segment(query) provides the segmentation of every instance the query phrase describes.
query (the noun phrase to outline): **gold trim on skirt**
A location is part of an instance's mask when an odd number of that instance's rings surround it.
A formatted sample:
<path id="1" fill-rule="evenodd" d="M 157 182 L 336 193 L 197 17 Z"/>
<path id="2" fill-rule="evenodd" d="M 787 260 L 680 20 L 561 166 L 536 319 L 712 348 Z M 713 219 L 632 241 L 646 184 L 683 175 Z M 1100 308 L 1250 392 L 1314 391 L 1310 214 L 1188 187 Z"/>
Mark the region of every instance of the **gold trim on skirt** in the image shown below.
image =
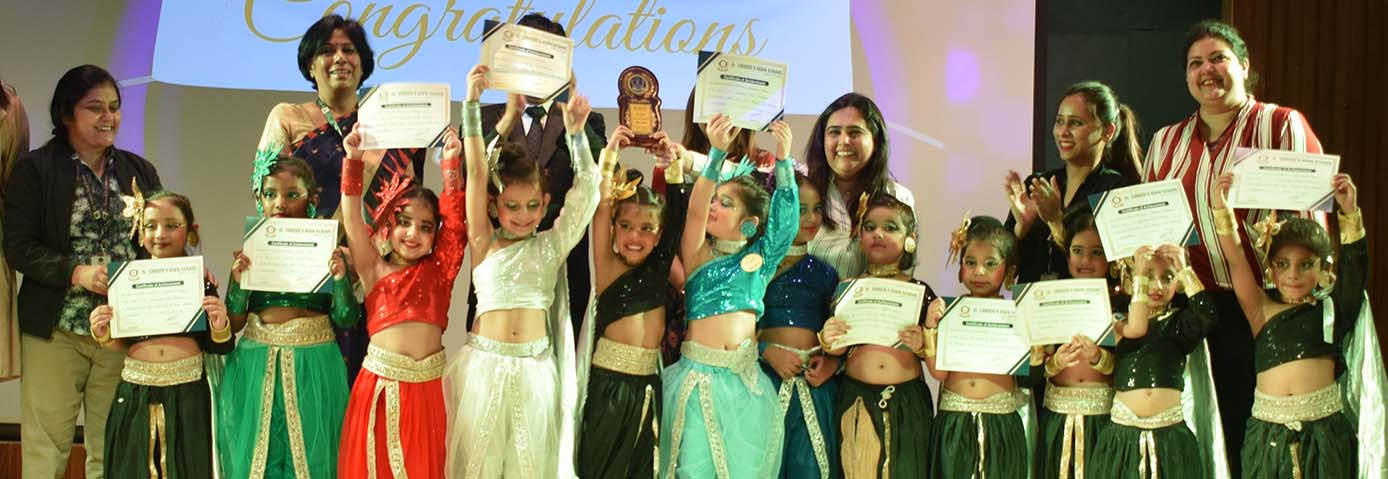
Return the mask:
<path id="1" fill-rule="evenodd" d="M 444 351 L 439 351 L 425 358 L 417 360 L 405 355 L 388 351 L 373 344 L 369 344 L 362 367 L 383 378 L 398 381 L 414 383 L 426 382 L 441 378 L 444 372 L 446 360 Z"/>
<path id="2" fill-rule="evenodd" d="M 497 340 L 478 335 L 470 335 L 469 344 L 476 350 L 499 355 L 524 358 L 540 356 L 549 350 L 550 343 L 548 337 L 544 337 L 524 343 L 516 343 Z"/>
<path id="3" fill-rule="evenodd" d="M 746 387 L 755 395 L 760 395 L 760 391 L 757 387 L 760 372 L 757 366 L 757 349 L 755 343 L 749 340 L 744 340 L 737 350 L 731 351 L 720 349 L 716 349 L 691 341 L 684 341 L 681 345 L 681 356 L 694 362 L 710 366 L 729 369 L 740 378 Z"/>
<path id="4" fill-rule="evenodd" d="M 592 360 L 592 365 L 606 369 L 631 375 L 642 376 L 654 375 L 659 373 L 660 350 L 644 348 L 602 338 L 598 338 Z"/>
<path id="5" fill-rule="evenodd" d="M 1182 423 L 1184 419 L 1181 404 L 1177 404 L 1152 416 L 1144 417 L 1139 417 L 1125 404 L 1120 401 L 1114 400 L 1111 412 L 1111 421 L 1115 424 L 1133 427 L 1146 430 L 1158 429 Z"/>
<path id="6" fill-rule="evenodd" d="M 1045 391 L 1044 406 L 1047 410 L 1062 414 L 1091 415 L 1102 415 L 1109 414 L 1113 403 L 1114 390 L 1110 386 L 1096 387 L 1070 387 L 1058 386 L 1047 382 Z"/>
<path id="7" fill-rule="evenodd" d="M 164 387 L 171 386 L 199 381 L 203 375 L 203 355 L 199 353 L 189 357 L 169 362 L 152 362 L 139 360 L 128 356 L 124 358 L 124 366 L 121 373 L 121 378 L 125 381 L 137 385 Z"/>
<path id="8" fill-rule="evenodd" d="M 265 324 L 257 313 L 250 313 L 244 331 L 244 338 L 268 345 L 277 346 L 306 346 L 336 341 L 329 317 L 325 315 L 319 315 L 295 318 L 280 324 Z"/>
<path id="9" fill-rule="evenodd" d="M 1326 387 L 1314 392 L 1289 396 L 1271 396 L 1255 389 L 1252 410 L 1253 417 L 1266 422 L 1285 425 L 1295 430 L 1300 430 L 1300 424 L 1325 418 L 1340 412 L 1343 406 L 1340 389 L 1338 383 L 1332 383 Z"/>
<path id="10" fill-rule="evenodd" d="M 995 414 L 1010 414 L 1016 412 L 1019 404 L 1015 394 L 1011 392 L 1000 392 L 983 399 L 975 399 L 966 397 L 947 389 L 941 389 L 939 410 L 945 411 Z"/>

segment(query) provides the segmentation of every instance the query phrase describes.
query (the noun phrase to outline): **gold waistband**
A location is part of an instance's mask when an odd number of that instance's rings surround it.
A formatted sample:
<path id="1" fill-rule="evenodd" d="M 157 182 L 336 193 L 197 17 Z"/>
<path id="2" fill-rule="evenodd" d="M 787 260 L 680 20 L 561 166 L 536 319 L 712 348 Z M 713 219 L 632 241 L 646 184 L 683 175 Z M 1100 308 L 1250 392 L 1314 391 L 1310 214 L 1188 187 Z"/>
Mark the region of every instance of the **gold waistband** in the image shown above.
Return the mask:
<path id="1" fill-rule="evenodd" d="M 1015 412 L 1020 404 L 1013 392 L 1000 392 L 983 399 L 975 399 L 966 397 L 946 389 L 941 388 L 941 392 L 939 409 L 943 411 L 962 412 L 972 412 L 992 414 L 1010 414 Z"/>
<path id="2" fill-rule="evenodd" d="M 1256 390 L 1252 410 L 1252 416 L 1263 421 L 1284 425 L 1299 430 L 1300 423 L 1318 420 L 1342 411 L 1342 400 L 1338 383 L 1331 383 L 1330 385 L 1315 392 L 1291 396 L 1272 396 Z"/>
<path id="3" fill-rule="evenodd" d="M 444 371 L 446 360 L 444 352 L 440 351 L 420 360 L 416 360 L 408 356 L 388 351 L 369 343 L 366 357 L 362 362 L 362 367 L 383 378 L 398 381 L 415 383 L 426 382 L 442 377 Z"/>
<path id="4" fill-rule="evenodd" d="M 660 353 L 659 349 L 649 349 L 609 340 L 605 338 L 598 338 L 591 365 L 627 374 L 641 376 L 659 374 Z"/>
<path id="5" fill-rule="evenodd" d="M 728 369 L 739 377 L 747 388 L 755 393 L 760 394 L 757 385 L 759 371 L 757 367 L 757 345 L 750 340 L 744 340 L 737 350 L 731 351 L 710 348 L 701 344 L 691 341 L 684 341 L 681 345 L 681 351 L 682 357 L 694 362 L 710 366 Z"/>
<path id="6" fill-rule="evenodd" d="M 1116 424 L 1149 430 L 1162 428 L 1182 423 L 1184 419 L 1181 405 L 1177 404 L 1152 416 L 1144 417 L 1139 417 L 1125 404 L 1120 401 L 1114 400 L 1111 412 L 1111 421 Z"/>
<path id="7" fill-rule="evenodd" d="M 1044 407 L 1048 410 L 1062 414 L 1091 415 L 1102 415 L 1109 414 L 1112 407 L 1114 391 L 1111 387 L 1066 387 L 1054 385 L 1048 382 L 1046 386 L 1044 401 Z"/>
<path id="8" fill-rule="evenodd" d="M 244 332 L 244 338 L 272 346 L 305 346 L 332 342 L 336 340 L 328 315 L 319 315 L 295 318 L 280 324 L 265 324 L 257 313 L 250 313 Z"/>
<path id="9" fill-rule="evenodd" d="M 478 335 L 470 335 L 469 343 L 475 350 L 501 355 L 515 357 L 537 357 L 548 351 L 550 345 L 548 337 L 543 337 L 529 342 L 519 343 L 500 341 Z"/>
<path id="10" fill-rule="evenodd" d="M 130 383 L 148 386 L 171 386 L 199 381 L 203 375 L 203 363 L 202 354 L 200 353 L 189 357 L 169 362 L 151 362 L 125 357 L 121 376 L 123 380 Z"/>

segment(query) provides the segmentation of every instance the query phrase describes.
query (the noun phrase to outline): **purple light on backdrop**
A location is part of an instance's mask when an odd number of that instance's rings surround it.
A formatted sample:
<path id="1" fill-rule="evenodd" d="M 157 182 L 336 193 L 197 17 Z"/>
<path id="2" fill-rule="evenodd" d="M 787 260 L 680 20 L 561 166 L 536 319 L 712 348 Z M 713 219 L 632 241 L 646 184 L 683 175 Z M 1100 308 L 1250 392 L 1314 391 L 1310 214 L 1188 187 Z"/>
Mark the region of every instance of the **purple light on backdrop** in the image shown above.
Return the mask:
<path id="1" fill-rule="evenodd" d="M 899 118 L 903 113 L 898 109 L 911 107 L 909 94 L 902 84 L 903 79 L 908 79 L 900 65 L 901 57 L 898 51 L 900 42 L 890 28 L 888 7 L 881 2 L 855 1 L 850 4 L 850 16 L 866 62 L 869 79 L 872 86 L 871 95 L 886 119 Z M 914 161 L 893 161 L 889 159 L 891 168 L 898 176 L 907 177 Z M 897 147 L 901 152 L 910 148 Z"/>
<path id="2" fill-rule="evenodd" d="M 945 68 L 946 78 L 946 95 L 948 100 L 954 103 L 963 103 L 969 101 L 979 90 L 981 82 L 979 63 L 977 58 L 973 52 L 955 48 L 951 48 L 947 56 Z"/>
<path id="3" fill-rule="evenodd" d="M 153 53 L 161 4 L 161 0 L 131 0 L 119 22 L 106 67 L 117 80 L 131 84 L 122 87 L 122 125 L 118 133 L 117 144 L 122 149 L 145 155 L 145 130 L 144 126 L 146 98 L 149 87 L 148 78 L 152 71 Z"/>

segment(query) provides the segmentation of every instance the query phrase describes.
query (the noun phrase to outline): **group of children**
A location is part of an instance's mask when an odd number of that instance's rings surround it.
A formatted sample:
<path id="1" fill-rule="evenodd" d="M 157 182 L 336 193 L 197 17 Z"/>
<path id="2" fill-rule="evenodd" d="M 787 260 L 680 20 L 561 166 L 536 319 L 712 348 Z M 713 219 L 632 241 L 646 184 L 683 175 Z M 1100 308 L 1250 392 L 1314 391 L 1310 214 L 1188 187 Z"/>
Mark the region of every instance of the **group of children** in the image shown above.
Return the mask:
<path id="1" fill-rule="evenodd" d="M 618 151 L 633 144 L 632 131 L 619 126 L 595 162 L 583 129 L 591 109 L 581 94 L 561 106 L 575 178 L 552 229 L 536 231 L 551 197 L 542 165 L 520 145 L 483 142 L 479 98 L 486 87 L 486 66 L 470 71 L 460 134 L 446 134 L 438 195 L 398 171 L 366 211 L 361 123 L 345 136 L 340 201 L 347 246 L 331 256 L 332 293 L 247 292 L 238 281 L 255 259 L 237 252 L 224 303 L 207 275 L 208 332 L 115 340 L 109 337 L 110 306 L 97 307 L 90 315 L 93 336 L 128 353 L 106 434 L 109 477 L 332 477 L 980 477 L 1205 477 L 1208 455 L 1187 425 L 1182 395 L 1187 355 L 1200 348 L 1217 314 L 1179 245 L 1152 245 L 1117 268 L 1115 347 L 1079 335 L 1067 344 L 1034 348 L 1030 377 L 939 370 L 935 362 L 944 302 L 913 274 L 918 231 L 913 207 L 885 190 L 863 192 L 847 229 L 864 272 L 845 278 L 809 248 L 824 222 L 826 190 L 795 171 L 789 125 L 773 123 L 774 163 L 769 179 L 757 179 L 754 159 L 727 155 L 742 132 L 721 114 L 705 125 L 709 160 L 696 176 L 686 147 L 658 134 L 663 194 L 641 184 L 645 175 L 617 165 Z M 1360 316 L 1368 253 L 1353 182 L 1343 174 L 1335 178 L 1340 248 L 1332 261 L 1332 239 L 1319 223 L 1297 217 L 1255 225 L 1274 288 L 1265 290 L 1240 252 L 1239 224 L 1220 200 L 1213 213 L 1241 305 L 1256 336 L 1257 397 L 1242 456 L 1252 478 L 1294 468 L 1310 477 L 1351 477 L 1355 467 L 1355 428 L 1340 411 L 1338 345 Z M 927 296 L 916 324 L 900 330 L 898 346 L 832 347 L 850 326 L 830 313 L 839 280 L 868 277 L 922 284 Z M 961 283 L 970 297 L 999 298 L 1021 262 L 1015 231 L 994 217 L 971 217 L 951 237 Z M 319 190 L 309 165 L 274 148 L 257 156 L 251 182 L 261 215 L 312 218 Z M 148 257 L 178 257 L 197 243 L 197 226 L 188 197 L 160 191 L 138 201 L 129 212 Z M 1068 256 L 1070 278 L 1109 278 L 1111 273 L 1092 216 L 1082 209 L 1067 214 L 1055 239 Z M 580 331 L 571 331 L 563 261 L 591 226 L 595 300 Z M 468 251 L 477 297 L 476 322 L 462 348 L 447 361 L 443 344 L 454 280 Z M 362 289 L 370 347 L 350 390 L 333 332 L 364 316 L 353 285 Z M 683 276 L 685 331 L 678 361 L 662 365 L 670 277 Z M 1039 390 L 1039 428 L 1028 433 L 1030 388 Z M 204 353 L 226 355 L 224 372 L 204 362 Z M 518 115 L 523 102 L 512 97 L 507 115 Z M 1334 323 L 1331 337 L 1322 337 L 1323 317 Z M 929 376 L 941 384 L 937 399 L 925 380 Z"/>

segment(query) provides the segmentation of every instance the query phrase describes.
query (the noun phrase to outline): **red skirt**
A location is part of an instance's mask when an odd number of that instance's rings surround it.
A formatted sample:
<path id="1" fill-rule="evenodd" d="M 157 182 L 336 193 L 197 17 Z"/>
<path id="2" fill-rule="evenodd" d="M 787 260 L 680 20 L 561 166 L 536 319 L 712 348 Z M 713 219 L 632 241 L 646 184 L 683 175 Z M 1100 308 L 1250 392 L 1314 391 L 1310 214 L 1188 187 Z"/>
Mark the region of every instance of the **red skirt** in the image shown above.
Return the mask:
<path id="1" fill-rule="evenodd" d="M 384 479 L 398 477 L 438 478 L 445 476 L 446 456 L 446 410 L 440 377 L 444 367 L 444 353 L 440 352 L 419 361 L 371 346 L 353 387 L 347 408 L 340 445 L 337 476 L 342 479 Z"/>

